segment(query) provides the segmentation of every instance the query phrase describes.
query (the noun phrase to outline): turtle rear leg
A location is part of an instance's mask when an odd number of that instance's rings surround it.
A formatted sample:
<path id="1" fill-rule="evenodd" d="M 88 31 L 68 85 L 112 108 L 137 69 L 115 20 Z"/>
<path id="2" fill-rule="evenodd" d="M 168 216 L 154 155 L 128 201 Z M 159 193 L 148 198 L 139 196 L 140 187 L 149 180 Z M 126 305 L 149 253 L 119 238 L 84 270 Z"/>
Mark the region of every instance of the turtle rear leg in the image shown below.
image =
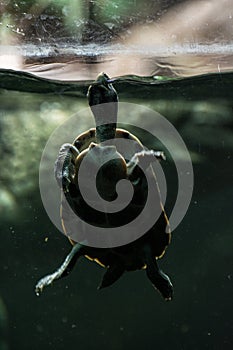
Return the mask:
<path id="1" fill-rule="evenodd" d="M 83 248 L 83 246 L 78 243 L 72 248 L 72 249 L 70 253 L 68 254 L 66 258 L 62 264 L 55 272 L 40 279 L 36 285 L 35 290 L 36 295 L 39 296 L 45 287 L 49 285 L 54 281 L 62 278 L 66 276 L 70 273 L 79 257 L 83 255 L 84 255 Z"/>
<path id="2" fill-rule="evenodd" d="M 105 273 L 99 286 L 98 289 L 101 289 L 109 286 L 116 282 L 122 275 L 124 273 L 125 269 L 121 264 L 117 264 L 113 265 L 110 265 Z"/>
<path id="3" fill-rule="evenodd" d="M 158 266 L 155 258 L 148 252 L 146 254 L 146 266 L 147 264 L 146 271 L 147 277 L 148 277 L 154 287 L 161 293 L 165 300 L 168 300 L 166 301 L 172 300 L 173 294 L 173 286 L 171 282 L 169 277 L 162 271 L 160 270 Z"/>

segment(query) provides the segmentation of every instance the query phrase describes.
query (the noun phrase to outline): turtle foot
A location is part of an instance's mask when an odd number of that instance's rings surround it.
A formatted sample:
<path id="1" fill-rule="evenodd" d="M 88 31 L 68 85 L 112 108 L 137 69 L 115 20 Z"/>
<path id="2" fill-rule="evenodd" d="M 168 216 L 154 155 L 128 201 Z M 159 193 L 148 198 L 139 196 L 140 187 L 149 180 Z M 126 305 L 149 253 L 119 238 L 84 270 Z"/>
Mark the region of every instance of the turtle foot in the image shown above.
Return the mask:
<path id="1" fill-rule="evenodd" d="M 173 286 L 170 279 L 164 272 L 157 268 L 157 265 L 154 261 L 152 264 L 148 265 L 146 270 L 147 276 L 151 282 L 155 289 L 157 289 L 161 294 L 166 301 L 168 301 L 172 300 L 173 296 Z"/>
<path id="2" fill-rule="evenodd" d="M 74 245 L 71 251 L 67 256 L 62 264 L 55 272 L 40 279 L 36 285 L 35 290 L 36 295 L 39 296 L 42 292 L 44 288 L 45 287 L 52 284 L 52 282 L 68 275 L 74 267 L 76 262 L 79 257 L 83 255 L 83 247 L 80 243 L 76 243 L 75 247 Z"/>
<path id="3" fill-rule="evenodd" d="M 170 301 L 172 300 L 173 296 L 173 286 L 170 279 L 165 273 L 160 270 L 159 270 L 157 275 L 155 278 L 154 282 L 152 282 L 155 288 L 161 293 L 165 300 Z"/>
<path id="4" fill-rule="evenodd" d="M 38 297 L 42 292 L 44 288 L 45 287 L 51 284 L 52 284 L 53 281 L 57 278 L 56 273 L 52 273 L 54 274 L 48 275 L 39 280 L 37 284 L 36 283 L 35 292 Z"/>

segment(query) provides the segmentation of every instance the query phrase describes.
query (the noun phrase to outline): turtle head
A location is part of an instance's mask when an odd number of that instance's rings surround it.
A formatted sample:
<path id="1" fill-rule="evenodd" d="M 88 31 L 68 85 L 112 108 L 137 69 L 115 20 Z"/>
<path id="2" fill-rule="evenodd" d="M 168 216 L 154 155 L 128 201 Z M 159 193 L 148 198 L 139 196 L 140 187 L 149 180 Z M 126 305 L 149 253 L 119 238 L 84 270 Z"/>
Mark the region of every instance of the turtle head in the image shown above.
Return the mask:
<path id="1" fill-rule="evenodd" d="M 116 91 L 111 83 L 110 79 L 106 74 L 102 72 L 97 77 L 93 84 L 89 86 L 87 95 L 89 104 L 95 119 L 96 127 L 96 133 L 97 143 L 101 142 L 115 138 L 116 126 L 117 122 L 118 100 L 118 96 Z"/>

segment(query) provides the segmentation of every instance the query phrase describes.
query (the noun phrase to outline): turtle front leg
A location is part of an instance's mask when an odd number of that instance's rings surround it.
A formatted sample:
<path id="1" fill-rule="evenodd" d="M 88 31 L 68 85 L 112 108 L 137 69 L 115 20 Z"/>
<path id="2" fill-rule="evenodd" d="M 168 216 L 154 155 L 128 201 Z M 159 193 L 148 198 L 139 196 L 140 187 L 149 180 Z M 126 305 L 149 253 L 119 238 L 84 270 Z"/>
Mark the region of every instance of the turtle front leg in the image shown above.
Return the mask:
<path id="1" fill-rule="evenodd" d="M 63 263 L 55 272 L 40 279 L 36 285 L 35 290 L 36 295 L 39 296 L 45 287 L 49 285 L 54 281 L 62 278 L 68 275 L 72 270 L 73 269 L 76 262 L 80 256 L 84 255 L 83 248 L 83 246 L 78 243 L 72 248 L 72 249 L 70 253 L 67 256 Z"/>
<path id="2" fill-rule="evenodd" d="M 75 160 L 76 158 L 79 154 L 79 152 L 75 146 L 71 144 L 67 143 L 62 145 L 59 151 L 59 153 L 55 163 L 54 171 L 55 177 L 57 181 L 60 188 L 63 188 L 64 193 L 68 193 L 70 184 L 73 182 L 73 178 L 75 173 Z"/>
<path id="3" fill-rule="evenodd" d="M 136 177 L 137 177 L 138 168 L 139 164 L 145 171 L 151 164 L 151 163 L 155 161 L 156 158 L 158 161 L 165 160 L 167 159 L 162 151 L 144 150 L 141 151 L 134 154 L 134 155 L 127 164 L 127 171 L 128 177 L 132 179 Z"/>
<path id="4" fill-rule="evenodd" d="M 171 282 L 169 277 L 161 270 L 159 268 L 157 264 L 156 260 L 152 255 L 150 249 L 146 249 L 145 255 L 146 265 L 146 273 L 153 286 L 161 293 L 165 300 L 169 301 L 172 300 L 173 296 L 173 286 Z"/>

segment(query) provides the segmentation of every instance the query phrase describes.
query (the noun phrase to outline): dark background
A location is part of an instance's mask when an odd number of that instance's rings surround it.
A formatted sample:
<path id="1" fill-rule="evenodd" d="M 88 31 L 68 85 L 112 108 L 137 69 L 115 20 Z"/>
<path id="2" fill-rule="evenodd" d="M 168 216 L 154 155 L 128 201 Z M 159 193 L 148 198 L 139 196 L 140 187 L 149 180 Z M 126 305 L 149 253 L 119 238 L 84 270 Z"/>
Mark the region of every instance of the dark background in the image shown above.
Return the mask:
<path id="1" fill-rule="evenodd" d="M 232 158 L 231 134 L 232 130 L 231 99 L 221 99 L 220 110 L 225 111 L 221 118 L 216 117 L 216 99 L 210 100 L 211 91 L 202 98 L 209 103 L 209 113 L 194 112 L 200 108 L 200 101 L 184 96 L 183 100 L 174 99 L 171 107 L 165 114 L 168 120 L 176 119 L 175 125 L 183 138 L 193 158 L 195 184 L 193 197 L 188 211 L 183 221 L 174 232 L 172 242 L 159 265 L 172 278 L 175 292 L 173 302 L 165 302 L 150 284 L 143 271 L 127 273 L 115 284 L 105 290 L 97 291 L 96 289 L 104 270 L 94 263 L 82 258 L 69 277 L 58 282 L 46 289 L 40 297 L 35 296 L 34 287 L 39 278 L 55 269 L 62 261 L 71 248 L 69 241 L 52 225 L 41 203 L 38 182 L 38 164 L 46 137 L 40 136 L 38 148 L 34 160 L 23 153 L 20 162 L 22 168 L 26 162 L 32 163 L 32 173 L 17 182 L 17 172 L 15 179 L 14 155 L 5 151 L 1 181 L 3 188 L 18 189 L 15 193 L 16 206 L 14 210 L 3 211 L 4 207 L 2 203 L 0 256 L 2 261 L 0 269 L 1 276 L 0 293 L 5 306 L 7 315 L 6 338 L 11 349 L 63 349 L 67 347 L 71 349 L 123 349 L 127 348 L 142 349 L 153 349 L 157 347 L 164 349 L 230 349 L 232 344 L 232 183 Z M 17 99 L 31 111 L 32 118 L 39 106 L 48 96 L 1 91 L 2 120 L 17 117 L 20 110 Z M 175 169 L 169 158 L 164 167 L 168 188 L 168 206 L 175 201 L 173 195 L 177 189 Z M 68 97 L 50 96 L 49 103 L 60 102 L 61 109 L 80 101 Z M 152 102 L 159 107 L 165 103 L 157 100 L 153 89 L 148 86 L 144 97 L 144 103 Z M 32 177 L 33 185 L 25 190 L 20 189 L 23 179 L 27 184 Z M 126 84 L 127 95 L 135 95 L 133 87 Z M 27 123 L 23 123 L 16 131 L 20 133 L 27 129 Z M 16 103 L 9 108 L 7 97 Z M 120 97 L 122 101 L 132 101 L 125 98 L 122 91 Z M 34 136 L 42 132 L 35 128 L 33 132 Z M 219 95 L 223 94 L 224 84 L 219 90 Z M 201 124 L 197 122 L 200 118 L 207 121 Z M 181 90 L 178 85 L 177 90 L 178 97 Z M 2 149 L 7 146 L 2 143 Z"/>

